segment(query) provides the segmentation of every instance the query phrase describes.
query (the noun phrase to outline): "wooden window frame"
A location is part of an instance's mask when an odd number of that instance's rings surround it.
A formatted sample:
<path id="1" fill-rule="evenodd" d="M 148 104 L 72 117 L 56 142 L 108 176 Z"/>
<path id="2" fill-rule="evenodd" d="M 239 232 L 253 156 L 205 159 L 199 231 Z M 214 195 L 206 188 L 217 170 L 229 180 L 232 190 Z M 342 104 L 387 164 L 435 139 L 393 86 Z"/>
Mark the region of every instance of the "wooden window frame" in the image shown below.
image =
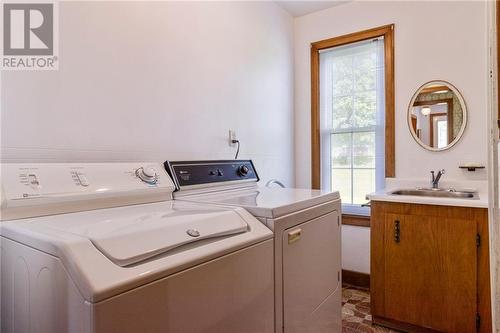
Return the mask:
<path id="1" fill-rule="evenodd" d="M 395 110 L 394 77 L 394 24 L 391 24 L 375 28 L 311 43 L 311 178 L 311 185 L 313 189 L 320 189 L 321 179 L 320 118 L 319 101 L 319 51 L 321 50 L 384 36 L 385 84 L 385 177 L 390 178 L 395 177 L 395 118 L 394 114 Z"/>

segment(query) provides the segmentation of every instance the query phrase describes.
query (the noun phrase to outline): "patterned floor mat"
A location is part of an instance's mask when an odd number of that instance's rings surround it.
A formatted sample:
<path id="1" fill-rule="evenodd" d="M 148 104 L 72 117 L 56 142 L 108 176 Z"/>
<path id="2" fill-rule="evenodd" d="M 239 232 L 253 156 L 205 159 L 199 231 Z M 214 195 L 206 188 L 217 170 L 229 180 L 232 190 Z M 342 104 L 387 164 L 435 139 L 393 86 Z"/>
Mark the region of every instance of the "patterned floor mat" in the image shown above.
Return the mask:
<path id="1" fill-rule="evenodd" d="M 342 292 L 342 319 L 343 333 L 363 333 L 365 332 L 370 333 L 374 332 L 377 333 L 381 332 L 388 333 L 400 333 L 398 331 L 372 324 L 371 320 L 370 305 L 370 295 L 368 290 L 366 290 L 345 285 Z"/>

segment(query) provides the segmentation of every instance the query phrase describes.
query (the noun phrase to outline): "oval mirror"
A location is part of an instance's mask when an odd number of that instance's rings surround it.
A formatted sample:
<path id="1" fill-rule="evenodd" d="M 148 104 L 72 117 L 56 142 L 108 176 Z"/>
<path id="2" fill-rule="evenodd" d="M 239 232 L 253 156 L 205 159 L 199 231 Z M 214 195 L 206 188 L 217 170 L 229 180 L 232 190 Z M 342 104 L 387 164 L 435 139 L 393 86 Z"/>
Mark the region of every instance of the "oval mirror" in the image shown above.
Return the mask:
<path id="1" fill-rule="evenodd" d="M 433 151 L 442 151 L 450 148 L 458 142 L 463 134 L 467 121 L 467 111 L 465 102 L 459 91 L 451 84 L 445 81 L 436 81 L 428 81 L 418 89 L 411 99 L 408 109 L 408 123 L 410 131 L 414 139 L 424 148 Z"/>

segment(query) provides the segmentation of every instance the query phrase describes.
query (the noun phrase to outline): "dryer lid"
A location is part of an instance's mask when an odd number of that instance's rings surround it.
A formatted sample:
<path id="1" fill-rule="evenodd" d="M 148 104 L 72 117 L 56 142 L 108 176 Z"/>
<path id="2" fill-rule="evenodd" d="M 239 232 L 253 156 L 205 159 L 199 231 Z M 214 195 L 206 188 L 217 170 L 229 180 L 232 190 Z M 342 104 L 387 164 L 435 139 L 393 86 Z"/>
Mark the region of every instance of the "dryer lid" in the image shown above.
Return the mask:
<path id="1" fill-rule="evenodd" d="M 102 223 L 95 228 L 87 229 L 87 235 L 90 241 L 107 257 L 119 266 L 126 266 L 138 263 L 158 255 L 163 254 L 184 245 L 217 237 L 242 233 L 248 231 L 248 225 L 238 213 L 232 210 L 201 210 L 197 213 L 186 211 L 171 212 L 162 214 L 144 215 Z"/>
<path id="2" fill-rule="evenodd" d="M 186 195 L 184 196 L 177 195 L 176 199 L 189 201 L 223 205 L 228 206 L 236 206 L 244 208 L 254 216 L 270 218 L 277 218 L 285 215 L 290 214 L 322 204 L 340 199 L 340 195 L 338 191 L 333 192 L 321 190 L 290 188 L 278 188 L 256 187 L 255 188 L 228 190 L 206 193 Z"/>

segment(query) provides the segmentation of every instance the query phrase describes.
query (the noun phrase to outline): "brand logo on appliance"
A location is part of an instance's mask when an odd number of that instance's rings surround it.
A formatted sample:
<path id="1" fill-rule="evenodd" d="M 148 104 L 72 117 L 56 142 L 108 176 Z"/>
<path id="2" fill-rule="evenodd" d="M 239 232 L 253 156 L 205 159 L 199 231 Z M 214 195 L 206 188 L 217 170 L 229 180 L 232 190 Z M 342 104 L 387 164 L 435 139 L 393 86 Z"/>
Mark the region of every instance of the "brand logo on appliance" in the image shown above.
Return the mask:
<path id="1" fill-rule="evenodd" d="M 26 3 L 16 2 L 6 3 L 4 2 L 2 6 L 3 30 L 2 54 L 1 69 L 6 70 L 58 70 L 58 7 L 56 2 L 48 2 Z"/>

